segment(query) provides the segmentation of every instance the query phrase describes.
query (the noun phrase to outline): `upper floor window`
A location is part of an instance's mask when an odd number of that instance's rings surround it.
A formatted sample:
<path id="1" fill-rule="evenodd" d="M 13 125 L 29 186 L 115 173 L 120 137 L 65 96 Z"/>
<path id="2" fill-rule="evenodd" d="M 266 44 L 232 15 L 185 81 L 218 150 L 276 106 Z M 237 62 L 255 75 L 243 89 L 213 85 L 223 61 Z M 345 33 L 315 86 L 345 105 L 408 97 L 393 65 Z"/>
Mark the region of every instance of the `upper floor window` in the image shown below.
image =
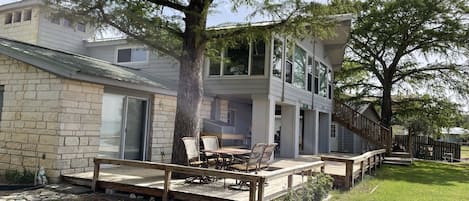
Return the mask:
<path id="1" fill-rule="evenodd" d="M 306 65 L 306 59 L 307 55 L 306 51 L 302 48 L 298 46 L 295 46 L 295 50 L 294 61 L 295 65 L 294 66 L 294 80 L 293 85 L 298 88 L 305 89 L 305 81 L 306 73 L 305 75 Z"/>
<path id="2" fill-rule="evenodd" d="M 325 97 L 327 96 L 327 85 L 328 87 L 327 72 L 328 74 L 327 66 L 322 63 L 321 64 L 319 71 L 319 82 L 320 80 L 319 87 L 319 95 Z"/>
<path id="3" fill-rule="evenodd" d="M 313 58 L 310 56 L 308 56 L 307 63 L 307 90 L 311 92 L 312 90 L 313 82 L 312 78 L 313 80 Z"/>
<path id="4" fill-rule="evenodd" d="M 5 16 L 5 24 L 11 24 L 13 21 L 13 13 L 6 13 Z"/>
<path id="5" fill-rule="evenodd" d="M 282 77 L 282 70 L 283 54 L 282 56 L 283 50 L 283 41 L 276 38 L 274 38 L 273 47 L 272 62 L 273 76 L 280 78 Z"/>
<path id="6" fill-rule="evenodd" d="M 77 23 L 76 29 L 81 32 L 86 32 L 86 25 L 83 23 Z"/>
<path id="7" fill-rule="evenodd" d="M 65 18 L 63 20 L 63 25 L 64 27 L 68 27 L 71 28 L 72 26 L 72 24 L 70 20 Z"/>
<path id="8" fill-rule="evenodd" d="M 128 48 L 118 49 L 117 52 L 117 63 L 127 63 L 144 62 L 148 61 L 148 57 L 149 53 L 147 49 L 142 47 L 138 48 Z"/>
<path id="9" fill-rule="evenodd" d="M 292 75 L 293 67 L 293 58 L 294 48 L 295 46 L 293 42 L 289 41 L 287 41 L 286 59 L 285 68 L 285 80 L 286 82 L 291 84 L 293 80 L 293 73 Z"/>
<path id="10" fill-rule="evenodd" d="M 15 11 L 14 14 L 13 18 L 13 22 L 16 23 L 21 22 L 22 16 L 22 11 Z"/>
<path id="11" fill-rule="evenodd" d="M 214 58 L 210 58 L 209 75 L 214 76 L 218 76 L 223 75 L 227 76 L 242 75 L 264 75 L 265 63 L 265 57 L 266 45 L 264 41 L 258 41 L 250 43 L 242 43 L 235 47 L 226 48 L 226 49 L 220 52 L 220 57 Z"/>
<path id="12" fill-rule="evenodd" d="M 32 9 L 28 9 L 24 11 L 23 21 L 30 21 L 32 18 Z"/>
<path id="13" fill-rule="evenodd" d="M 319 62 L 315 60 L 314 63 L 313 70 L 314 68 L 314 92 L 315 94 L 319 94 Z"/>

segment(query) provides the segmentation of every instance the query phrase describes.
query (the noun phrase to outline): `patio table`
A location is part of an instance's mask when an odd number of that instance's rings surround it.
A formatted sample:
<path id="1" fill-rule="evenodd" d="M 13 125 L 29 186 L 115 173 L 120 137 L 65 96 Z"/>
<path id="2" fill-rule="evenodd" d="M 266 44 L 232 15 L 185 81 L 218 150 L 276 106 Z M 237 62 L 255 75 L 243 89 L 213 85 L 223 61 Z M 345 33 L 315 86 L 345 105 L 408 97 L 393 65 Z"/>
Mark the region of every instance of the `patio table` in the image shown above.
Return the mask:
<path id="1" fill-rule="evenodd" d="M 212 150 L 203 150 L 203 152 L 216 154 L 217 156 L 217 163 L 216 168 L 219 169 L 225 169 L 229 164 L 230 166 L 229 161 L 226 156 L 228 156 L 232 158 L 236 156 L 243 155 L 251 153 L 251 150 L 247 149 L 233 148 L 220 148 L 222 149 Z M 223 159 L 221 160 L 223 161 L 219 161 L 219 158 Z"/>

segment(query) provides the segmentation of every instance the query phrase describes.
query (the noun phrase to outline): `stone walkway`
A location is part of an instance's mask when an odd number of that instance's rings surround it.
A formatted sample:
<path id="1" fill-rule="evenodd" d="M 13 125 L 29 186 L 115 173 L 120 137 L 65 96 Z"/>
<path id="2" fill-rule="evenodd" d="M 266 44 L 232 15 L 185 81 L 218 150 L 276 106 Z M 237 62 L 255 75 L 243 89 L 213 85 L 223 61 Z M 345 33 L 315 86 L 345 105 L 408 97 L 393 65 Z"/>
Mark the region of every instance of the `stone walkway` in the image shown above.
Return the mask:
<path id="1" fill-rule="evenodd" d="M 57 201 L 61 200 L 68 201 L 133 201 L 154 200 L 154 198 L 143 199 L 143 197 L 138 197 L 134 195 L 122 195 L 118 196 L 101 193 L 92 193 L 89 188 L 77 186 L 61 184 L 62 185 L 49 185 L 43 188 L 36 189 L 23 191 L 24 190 L 10 191 L 0 191 L 0 201 Z"/>

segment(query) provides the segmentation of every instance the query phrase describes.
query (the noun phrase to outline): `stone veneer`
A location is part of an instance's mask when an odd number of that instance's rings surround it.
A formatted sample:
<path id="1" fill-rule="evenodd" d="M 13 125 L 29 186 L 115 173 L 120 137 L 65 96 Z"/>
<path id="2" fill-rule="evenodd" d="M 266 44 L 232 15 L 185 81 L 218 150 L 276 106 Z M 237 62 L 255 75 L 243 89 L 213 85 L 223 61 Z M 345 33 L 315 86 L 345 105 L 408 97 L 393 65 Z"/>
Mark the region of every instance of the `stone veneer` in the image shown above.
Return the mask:
<path id="1" fill-rule="evenodd" d="M 34 169 L 37 163 L 46 169 L 46 173 L 53 181 L 59 178 L 60 174 L 90 170 L 93 165 L 91 160 L 98 153 L 103 86 L 65 79 L 61 78 L 32 66 L 0 54 L 0 85 L 4 85 L 4 96 L 0 127 L 0 174 L 9 169 Z"/>

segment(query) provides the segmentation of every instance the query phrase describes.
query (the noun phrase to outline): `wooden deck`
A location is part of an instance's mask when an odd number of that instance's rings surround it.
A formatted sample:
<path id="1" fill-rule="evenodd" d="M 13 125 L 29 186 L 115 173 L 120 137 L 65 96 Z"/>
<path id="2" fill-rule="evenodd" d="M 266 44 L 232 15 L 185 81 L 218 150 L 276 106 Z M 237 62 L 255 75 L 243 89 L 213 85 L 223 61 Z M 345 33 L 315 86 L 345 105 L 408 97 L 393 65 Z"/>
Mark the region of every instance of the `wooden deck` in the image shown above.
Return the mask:
<path id="1" fill-rule="evenodd" d="M 124 166 L 113 166 L 115 167 L 101 168 L 99 175 L 98 188 L 107 189 L 111 189 L 140 194 L 144 194 L 159 197 L 163 196 L 165 180 L 165 171 L 156 169 L 143 168 Z M 205 184 L 193 184 L 187 183 L 182 179 L 171 179 L 169 188 L 170 197 L 180 200 L 250 200 L 250 191 L 230 190 L 228 186 L 235 183 L 234 179 L 225 179 L 219 178 L 216 182 Z M 306 157 L 297 160 L 281 159 L 274 162 L 268 170 L 258 172 L 257 176 L 264 176 L 267 178 L 272 177 L 272 179 L 267 179 L 263 191 L 263 200 L 270 200 L 281 196 L 288 192 L 289 188 L 298 188 L 302 183 L 307 181 L 307 174 L 296 173 L 291 175 L 285 174 L 286 170 L 315 163 L 322 163 L 318 158 Z M 78 173 L 63 175 L 64 180 L 79 185 L 92 186 L 93 172 Z M 321 172 L 321 166 L 317 166 L 312 172 Z M 280 175 L 278 178 L 274 175 Z"/>
<path id="2" fill-rule="evenodd" d="M 372 167 L 380 161 L 368 160 L 371 155 L 361 156 L 346 154 L 331 154 L 319 156 L 307 155 L 302 155 L 296 159 L 276 159 L 269 170 L 260 171 L 256 175 L 250 174 L 233 173 L 228 171 L 210 170 L 205 174 L 205 170 L 201 168 L 180 167 L 176 165 L 135 161 L 97 159 L 106 161 L 112 164 L 121 164 L 104 167 L 105 161 L 98 170 L 99 179 L 98 177 L 95 188 L 106 189 L 111 189 L 119 191 L 148 195 L 158 197 L 164 197 L 164 194 L 174 199 L 183 200 L 257 200 L 271 200 L 277 198 L 287 193 L 289 189 L 300 187 L 302 183 L 307 182 L 307 175 L 313 172 L 320 172 L 321 170 L 334 177 L 336 186 L 344 186 L 350 173 L 355 178 L 359 177 L 361 172 L 366 172 L 369 167 Z M 206 184 L 190 184 L 181 179 L 172 179 L 164 180 L 168 175 L 168 169 L 176 172 L 187 169 L 187 171 L 194 171 L 198 174 L 217 176 L 218 180 L 212 183 Z M 78 185 L 93 186 L 93 172 L 86 172 L 63 175 L 64 180 Z M 235 178 L 243 178 L 247 180 L 255 178 L 259 187 L 246 191 L 232 190 L 227 187 L 235 182 Z M 347 163 L 352 169 L 347 174 Z M 371 163 L 364 164 L 360 161 L 367 161 Z M 265 181 L 268 185 L 259 185 Z"/>

